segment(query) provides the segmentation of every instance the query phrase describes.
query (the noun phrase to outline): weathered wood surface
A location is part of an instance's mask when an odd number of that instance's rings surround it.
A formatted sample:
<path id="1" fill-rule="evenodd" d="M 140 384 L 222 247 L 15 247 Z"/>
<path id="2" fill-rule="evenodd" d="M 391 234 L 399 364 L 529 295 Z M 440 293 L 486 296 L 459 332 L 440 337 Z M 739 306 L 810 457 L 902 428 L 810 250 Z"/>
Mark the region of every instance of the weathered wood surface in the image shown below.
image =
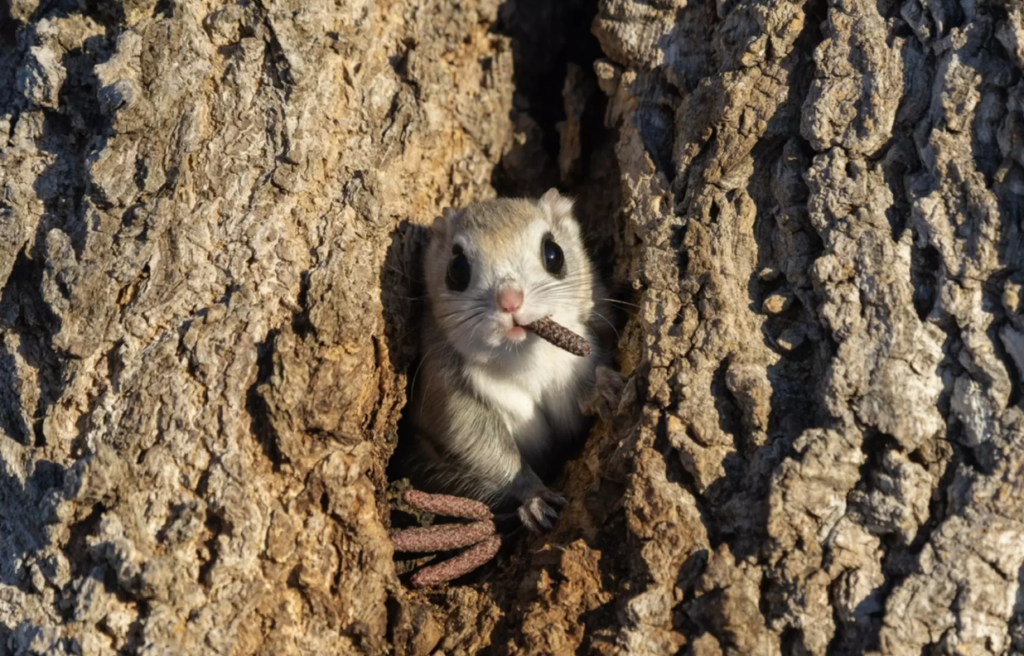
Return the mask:
<path id="1" fill-rule="evenodd" d="M 1014 0 L 781 0 L 419 1 L 5 0 L 0 12 L 0 652 L 16 654 L 477 654 L 1024 654 L 1024 8 Z M 443 208 L 502 193 L 539 193 L 554 182 L 579 195 L 582 219 L 619 281 L 636 281 L 618 356 L 630 381 L 620 416 L 598 426 L 562 481 L 569 503 L 554 534 L 513 540 L 492 565 L 439 593 L 410 592 L 396 574 L 389 543 L 384 468 L 395 443 L 421 301 L 414 262 L 422 226 Z"/>

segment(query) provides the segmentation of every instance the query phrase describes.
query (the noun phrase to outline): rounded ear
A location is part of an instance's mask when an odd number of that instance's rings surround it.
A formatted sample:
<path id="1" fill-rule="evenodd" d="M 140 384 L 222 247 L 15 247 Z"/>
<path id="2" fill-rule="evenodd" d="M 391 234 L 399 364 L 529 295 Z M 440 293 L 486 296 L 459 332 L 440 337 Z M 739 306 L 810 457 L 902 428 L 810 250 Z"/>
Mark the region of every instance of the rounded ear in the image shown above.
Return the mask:
<path id="1" fill-rule="evenodd" d="M 551 188 L 539 198 L 538 205 L 547 212 L 553 222 L 558 223 L 566 219 L 572 218 L 573 200 L 565 196 L 562 196 L 556 188 Z"/>
<path id="2" fill-rule="evenodd" d="M 432 225 L 432 233 L 437 236 L 442 238 L 446 236 L 451 220 L 460 212 L 450 207 L 443 207 L 441 216 L 436 217 Z"/>
<path id="3" fill-rule="evenodd" d="M 444 215 L 435 217 L 431 227 L 431 231 L 434 236 L 441 238 L 445 236 L 448 226 L 448 219 Z"/>

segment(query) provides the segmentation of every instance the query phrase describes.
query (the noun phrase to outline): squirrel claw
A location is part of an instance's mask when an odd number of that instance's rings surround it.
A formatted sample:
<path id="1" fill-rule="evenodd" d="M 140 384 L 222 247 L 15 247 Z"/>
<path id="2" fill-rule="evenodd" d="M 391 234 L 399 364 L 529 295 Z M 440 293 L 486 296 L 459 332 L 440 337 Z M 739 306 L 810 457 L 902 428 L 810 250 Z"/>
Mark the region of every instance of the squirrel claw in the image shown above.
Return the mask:
<path id="1" fill-rule="evenodd" d="M 519 508 L 517 513 L 524 526 L 529 530 L 537 533 L 549 531 L 553 528 L 553 523 L 558 517 L 558 511 L 554 507 L 561 508 L 565 506 L 566 500 L 561 495 L 544 489 L 525 501 Z"/>

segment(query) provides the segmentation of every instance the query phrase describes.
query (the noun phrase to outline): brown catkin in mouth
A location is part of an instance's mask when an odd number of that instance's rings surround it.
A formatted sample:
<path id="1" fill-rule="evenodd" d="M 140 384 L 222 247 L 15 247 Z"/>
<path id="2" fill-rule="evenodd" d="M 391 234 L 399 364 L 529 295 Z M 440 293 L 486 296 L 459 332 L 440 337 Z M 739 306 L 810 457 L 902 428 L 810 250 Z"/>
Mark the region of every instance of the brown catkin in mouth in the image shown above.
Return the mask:
<path id="1" fill-rule="evenodd" d="M 543 318 L 523 327 L 559 348 L 581 357 L 585 357 L 591 354 L 591 347 L 588 341 L 582 336 L 555 322 L 549 318 Z"/>
<path id="2" fill-rule="evenodd" d="M 411 579 L 412 585 L 417 588 L 433 585 L 452 580 L 472 571 L 491 560 L 497 552 L 501 544 L 501 538 L 498 534 L 492 536 L 460 554 L 439 564 L 425 567 L 414 574 Z"/>
<path id="3" fill-rule="evenodd" d="M 478 501 L 461 497 L 439 494 L 432 494 L 416 490 L 407 490 L 403 496 L 406 503 L 419 510 L 447 517 L 455 517 L 478 520 L 491 520 L 493 516 L 487 505 Z"/>
<path id="4" fill-rule="evenodd" d="M 474 545 L 495 533 L 495 526 L 491 520 L 484 520 L 467 524 L 446 524 L 433 526 L 412 528 L 400 531 L 391 535 L 391 540 L 394 550 L 400 552 L 425 552 L 444 551 Z"/>

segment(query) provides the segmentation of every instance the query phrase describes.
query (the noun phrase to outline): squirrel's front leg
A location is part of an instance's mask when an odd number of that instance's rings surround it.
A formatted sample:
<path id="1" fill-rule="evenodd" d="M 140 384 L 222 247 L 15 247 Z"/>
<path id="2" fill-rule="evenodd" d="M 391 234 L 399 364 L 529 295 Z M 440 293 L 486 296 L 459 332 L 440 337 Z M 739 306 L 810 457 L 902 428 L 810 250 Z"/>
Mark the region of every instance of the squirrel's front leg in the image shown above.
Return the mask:
<path id="1" fill-rule="evenodd" d="M 540 532 L 552 529 L 554 520 L 558 518 L 558 512 L 566 503 L 564 497 L 552 491 L 545 486 L 533 470 L 524 461 L 519 472 L 510 487 L 510 495 L 520 504 L 516 512 L 525 527 L 534 532 Z"/>
<path id="2" fill-rule="evenodd" d="M 595 384 L 589 395 L 585 396 L 579 403 L 580 411 L 586 416 L 598 415 L 602 420 L 610 420 L 616 412 L 621 399 L 625 381 L 620 373 L 604 365 L 599 365 L 595 371 Z"/>

